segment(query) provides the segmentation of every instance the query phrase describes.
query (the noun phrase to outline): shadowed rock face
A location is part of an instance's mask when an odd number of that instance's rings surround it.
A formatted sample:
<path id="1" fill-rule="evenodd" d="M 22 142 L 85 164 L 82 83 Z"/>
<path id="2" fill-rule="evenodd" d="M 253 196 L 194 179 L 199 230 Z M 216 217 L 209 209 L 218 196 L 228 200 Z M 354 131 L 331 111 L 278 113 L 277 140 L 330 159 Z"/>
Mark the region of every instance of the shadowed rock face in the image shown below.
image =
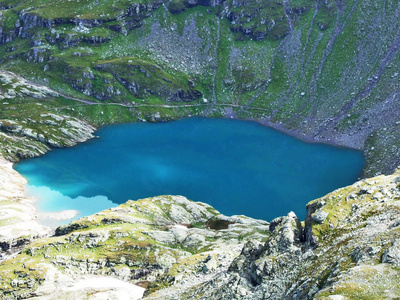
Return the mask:
<path id="1" fill-rule="evenodd" d="M 175 297 L 183 299 L 327 299 L 331 296 L 353 299 L 363 297 L 395 299 L 400 287 L 396 280 L 398 273 L 398 242 L 399 208 L 398 191 L 399 172 L 389 176 L 381 176 L 358 182 L 351 186 L 337 190 L 326 196 L 311 202 L 307 206 L 307 217 L 303 228 L 296 216 L 292 213 L 274 220 L 270 224 L 270 234 L 265 243 L 250 241 L 243 247 L 239 256 L 235 258 L 227 271 L 216 276 L 206 283 L 183 291 L 176 292 Z M 315 221 L 315 214 L 321 215 L 323 211 L 325 219 Z M 151 299 L 162 299 L 162 297 L 149 295 Z"/>

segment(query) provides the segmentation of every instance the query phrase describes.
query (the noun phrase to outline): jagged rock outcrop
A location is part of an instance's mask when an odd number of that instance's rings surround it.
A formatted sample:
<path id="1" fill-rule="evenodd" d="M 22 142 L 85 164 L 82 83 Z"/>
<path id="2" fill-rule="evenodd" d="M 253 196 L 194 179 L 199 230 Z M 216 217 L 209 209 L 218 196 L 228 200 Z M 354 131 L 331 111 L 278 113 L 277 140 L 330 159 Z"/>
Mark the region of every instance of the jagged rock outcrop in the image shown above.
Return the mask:
<path id="1" fill-rule="evenodd" d="M 398 275 L 399 247 L 398 243 L 399 207 L 400 203 L 398 199 L 400 193 L 397 186 L 400 179 L 400 172 L 387 176 L 381 176 L 361 181 L 351 186 L 337 190 L 320 199 L 310 202 L 307 206 L 307 216 L 304 229 L 293 213 L 270 222 L 270 236 L 265 243 L 248 242 L 226 272 L 202 284 L 178 292 L 168 299 L 254 299 L 358 299 L 364 297 L 387 299 L 396 299 L 400 286 L 396 279 Z M 149 299 L 162 299 L 155 295 L 150 295 Z"/>
<path id="2" fill-rule="evenodd" d="M 13 73 L 5 71 L 0 71 L 0 88 L 1 86 L 0 95 L 0 100 L 12 99 L 16 97 L 30 97 L 38 99 L 42 99 L 48 97 L 57 97 L 58 93 L 45 86 L 36 84 L 29 82 L 25 79 Z"/>
<path id="3" fill-rule="evenodd" d="M 147 287 L 148 291 L 155 292 L 167 286 L 180 285 L 184 286 L 198 284 L 227 269 L 246 241 L 264 241 L 268 236 L 268 222 L 247 218 L 242 216 L 230 217 L 223 216 L 207 204 L 192 202 L 181 196 L 162 196 L 130 202 L 119 206 L 73 222 L 69 225 L 58 228 L 54 237 L 31 243 L 15 260 L 9 260 L 4 267 L 0 283 L 3 297 L 11 296 L 24 298 L 27 296 L 46 296 L 63 298 L 70 294 L 72 284 L 84 279 L 108 276 L 122 281 Z M 58 270 L 59 281 L 54 281 L 54 265 Z M 7 272 L 7 263 L 12 263 L 13 272 Z"/>
<path id="4" fill-rule="evenodd" d="M 143 98 L 151 96 L 157 96 L 169 101 L 184 101 L 186 102 L 196 100 L 202 97 L 202 93 L 194 88 L 189 82 L 189 78 L 185 81 L 177 76 L 172 76 L 164 71 L 157 65 L 138 60 L 131 58 L 127 58 L 123 60 L 105 61 L 100 63 L 95 66 L 96 70 L 106 71 L 111 73 L 118 82 L 137 98 Z"/>
<path id="5" fill-rule="evenodd" d="M 36 128 L 38 125 L 40 129 L 33 129 L 28 127 L 29 125 L 15 121 L 4 119 L 0 119 L 0 131 L 4 139 L 15 140 L 24 139 L 23 147 L 19 148 L 18 146 L 14 147 L 11 146 L 6 149 L 7 157 L 14 161 L 19 158 L 25 158 L 38 156 L 43 154 L 50 150 L 50 147 L 60 148 L 61 147 L 70 147 L 87 140 L 93 138 L 94 127 L 78 119 L 67 116 L 46 113 L 41 115 L 41 121 L 34 123 Z M 55 134 L 50 128 L 59 130 Z"/>
<path id="6" fill-rule="evenodd" d="M 304 225 L 292 212 L 269 223 L 240 216 L 229 217 L 223 216 L 206 204 L 192 202 L 181 196 L 163 196 L 128 202 L 119 206 L 73 222 L 57 229 L 56 236 L 32 242 L 16 258 L 3 262 L 0 274 L 3 295 L 23 298 L 34 296 L 57 297 L 64 298 L 74 292 L 72 286 L 78 282 L 109 278 L 125 282 L 128 286 L 111 289 L 88 285 L 88 291 L 81 292 L 80 296 L 101 291 L 105 294 L 122 291 L 133 284 L 142 285 L 145 299 L 352 299 L 367 297 L 372 298 L 396 299 L 400 288 L 397 280 L 399 259 L 398 227 L 400 223 L 399 196 L 400 171 L 390 176 L 381 176 L 360 181 L 351 186 L 340 189 L 307 204 L 307 215 Z M 54 265 L 59 281 L 54 280 Z M 9 267 L 16 271 L 9 273 Z"/>
<path id="7" fill-rule="evenodd" d="M 94 137 L 95 127 L 80 119 L 69 116 L 71 115 L 57 113 L 52 108 L 46 107 L 46 101 L 59 96 L 59 94 L 45 86 L 32 83 L 10 72 L 0 71 L 0 101 L 2 101 L 2 110 L 0 113 L 0 135 L 3 141 L 0 151 L 5 157 L 12 161 L 16 161 L 21 158 L 33 157 L 42 155 L 51 149 L 51 147 L 69 147 L 85 141 Z M 17 116 L 12 112 L 16 110 L 16 103 L 21 105 L 21 101 L 25 109 L 28 108 L 26 112 L 27 116 Z M 34 101 L 30 101 L 27 99 L 33 99 Z"/>
<path id="8" fill-rule="evenodd" d="M 79 14 L 72 17 L 62 16 L 62 10 L 57 9 L 57 3 L 48 3 L 49 10 L 53 10 L 50 15 L 42 12 L 40 3 L 37 7 L 27 6 L 23 3 L 19 3 L 14 6 L 7 5 L 1 7 L 5 14 L 3 23 L 0 19 L 0 43 L 7 43 L 13 41 L 17 36 L 25 39 L 33 36 L 34 28 L 45 28 L 50 29 L 60 25 L 75 25 L 79 27 L 83 27 L 94 28 L 105 24 L 106 27 L 126 35 L 129 31 L 142 25 L 143 19 L 149 17 L 153 10 L 157 9 L 162 3 L 162 1 L 156 1 L 145 4 L 133 3 L 124 7 L 118 12 L 113 11 L 113 17 L 108 13 L 106 17 L 107 9 L 104 14 L 98 15 L 95 17 L 83 18 Z M 71 42 L 72 36 L 67 38 L 69 41 L 57 34 L 52 34 L 47 36 L 49 40 L 72 47 L 80 43 L 78 39 L 75 43 Z M 86 36 L 79 40 L 94 44 L 103 43 L 109 40 L 106 37 Z"/>

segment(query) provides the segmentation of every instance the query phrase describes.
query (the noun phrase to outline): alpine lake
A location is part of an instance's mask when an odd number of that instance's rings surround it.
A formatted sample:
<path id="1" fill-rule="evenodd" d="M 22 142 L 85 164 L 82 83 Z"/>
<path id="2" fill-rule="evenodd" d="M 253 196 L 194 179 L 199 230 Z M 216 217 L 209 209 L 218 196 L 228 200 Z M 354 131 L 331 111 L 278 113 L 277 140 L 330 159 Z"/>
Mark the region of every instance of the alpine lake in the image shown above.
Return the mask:
<path id="1" fill-rule="evenodd" d="M 323 144 L 308 143 L 254 122 L 226 119 L 191 118 L 163 123 L 136 123 L 112 125 L 100 128 L 95 134 L 100 137 L 71 148 L 55 149 L 41 157 L 24 160 L 13 167 L 28 180 L 27 193 L 37 199 L 37 209 L 42 212 L 56 212 L 66 210 L 78 210 L 76 218 L 92 214 L 128 201 L 160 195 L 182 195 L 192 200 L 208 203 L 225 215 L 244 215 L 269 221 L 293 210 L 300 219 L 305 219 L 305 204 L 338 188 L 354 183 L 361 174 L 364 163 L 362 152 Z"/>

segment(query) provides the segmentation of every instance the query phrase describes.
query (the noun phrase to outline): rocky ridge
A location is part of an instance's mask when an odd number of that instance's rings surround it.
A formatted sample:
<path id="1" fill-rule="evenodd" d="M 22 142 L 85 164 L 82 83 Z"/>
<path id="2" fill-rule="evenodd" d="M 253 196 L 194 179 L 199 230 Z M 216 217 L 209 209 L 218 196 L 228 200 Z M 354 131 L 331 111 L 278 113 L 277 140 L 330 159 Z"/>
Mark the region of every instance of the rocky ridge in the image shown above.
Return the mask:
<path id="1" fill-rule="evenodd" d="M 35 240 L 28 245 L 13 259 L 0 263 L 1 289 L 4 299 L 38 297 L 42 299 L 77 297 L 95 297 L 125 294 L 127 289 L 137 289 L 134 285 L 143 286 L 130 299 L 160 299 L 360 299 L 366 297 L 372 299 L 395 299 L 400 292 L 399 277 L 400 254 L 398 241 L 400 218 L 400 170 L 392 175 L 376 177 L 360 181 L 351 186 L 339 189 L 306 205 L 307 217 L 303 224 L 293 213 L 274 219 L 270 223 L 241 216 L 226 217 L 220 214 L 207 204 L 191 201 L 181 196 L 162 196 L 135 201 L 130 201 L 115 208 L 109 209 L 58 228 L 54 236 Z M 100 288 L 93 283 L 104 278 L 112 278 L 109 285 Z M 73 288 L 78 284 L 87 287 L 79 292 Z"/>
<path id="2" fill-rule="evenodd" d="M 2 110 L 0 113 L 0 140 L 4 146 L 1 149 L 2 154 L 11 161 L 15 161 L 21 158 L 25 158 L 32 157 L 44 154 L 53 147 L 61 147 L 72 146 L 85 141 L 94 137 L 95 127 L 82 120 L 65 114 L 61 114 L 54 110 L 48 108 L 46 105 L 49 100 L 60 96 L 58 93 L 44 86 L 32 83 L 12 73 L 4 71 L 0 71 L 0 101 L 2 101 Z M 21 105 L 25 108 L 20 110 Z"/>
<path id="3" fill-rule="evenodd" d="M 4 100 L 11 99 L 18 97 L 29 97 L 38 99 L 42 99 L 48 97 L 57 97 L 58 93 L 45 86 L 43 86 L 29 82 L 25 79 L 11 72 L 4 71 L 0 71 L 0 77 L 1 89 L 0 100 Z"/>
<path id="4" fill-rule="evenodd" d="M 248 242 L 241 253 L 233 262 L 225 274 L 193 289 L 184 292 L 177 298 L 186 299 L 340 299 L 396 299 L 400 288 L 398 283 L 399 273 L 397 258 L 400 252 L 397 241 L 398 237 L 400 194 L 398 187 L 400 172 L 391 175 L 375 177 L 358 182 L 351 186 L 334 191 L 326 196 L 311 202 L 307 206 L 307 216 L 303 227 L 293 212 L 270 222 L 271 237 L 264 244 Z"/>
<path id="5" fill-rule="evenodd" d="M 91 289 L 78 292 L 72 288 L 78 281 L 107 276 L 145 287 L 149 293 L 174 285 L 186 286 L 199 284 L 228 268 L 232 260 L 238 255 L 242 244 L 249 240 L 264 241 L 268 236 L 268 221 L 255 220 L 242 216 L 225 217 L 206 204 L 192 202 L 181 196 L 161 196 L 137 201 L 130 201 L 119 206 L 73 222 L 69 225 L 58 227 L 54 237 L 34 241 L 23 250 L 15 259 L 11 259 L 0 265 L 1 281 L 0 285 L 3 297 L 34 297 L 67 298 L 74 295 L 79 298 L 90 293 L 100 293 Z"/>

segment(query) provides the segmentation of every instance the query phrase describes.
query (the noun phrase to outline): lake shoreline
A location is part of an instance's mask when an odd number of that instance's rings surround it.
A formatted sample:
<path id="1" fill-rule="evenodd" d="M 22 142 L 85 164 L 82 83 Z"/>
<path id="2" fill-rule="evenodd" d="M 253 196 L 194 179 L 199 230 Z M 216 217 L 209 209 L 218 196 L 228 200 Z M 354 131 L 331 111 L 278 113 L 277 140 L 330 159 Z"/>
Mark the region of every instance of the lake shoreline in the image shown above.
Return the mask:
<path id="1" fill-rule="evenodd" d="M 284 133 L 301 140 L 308 143 L 315 144 L 325 144 L 340 148 L 352 149 L 353 150 L 363 151 L 365 148 L 359 145 L 363 143 L 363 139 L 358 139 L 357 141 L 353 141 L 354 137 L 344 134 L 342 138 L 341 137 L 342 143 L 336 138 L 323 138 L 311 137 L 301 133 L 299 131 L 291 130 L 286 128 L 283 123 L 273 123 L 268 120 L 248 119 L 248 120 L 257 122 L 262 125 L 276 130 L 280 132 Z"/>
<path id="2" fill-rule="evenodd" d="M 273 123 L 266 119 L 245 119 L 237 118 L 236 115 L 227 115 L 220 118 L 214 118 L 217 119 L 232 119 L 253 122 L 257 123 L 261 125 L 289 135 L 307 143 L 318 144 L 318 143 L 330 145 L 335 147 L 352 149 L 361 151 L 364 149 L 357 147 L 350 147 L 339 143 L 335 140 L 322 140 L 311 137 L 293 130 L 287 129 L 284 124 L 278 123 Z M 37 201 L 28 195 L 26 193 L 25 188 L 23 196 L 29 203 L 28 206 L 33 206 L 35 211 L 31 213 L 28 219 L 32 219 L 36 221 L 40 226 L 46 226 L 40 220 L 39 215 L 44 213 L 51 217 L 52 213 L 56 218 L 63 216 L 63 211 L 61 211 L 54 213 L 41 212 L 36 205 Z M 14 177 L 17 181 L 26 183 L 26 178 L 24 177 L 13 168 L 13 163 L 4 158 L 0 157 L 0 166 L 7 166 L 13 170 L 12 174 L 8 175 Z M 187 117 L 181 118 L 174 120 L 162 121 L 153 123 L 170 122 L 192 118 L 208 118 L 212 119 L 213 117 L 193 116 L 195 117 Z M 124 124 L 122 122 L 117 124 L 109 124 L 102 126 L 96 127 L 94 134 L 101 128 L 105 126 Z M 77 144 L 84 143 L 95 138 L 98 138 L 98 135 Z M 132 123 L 136 123 L 134 122 L 127 122 L 127 124 Z M 48 227 L 50 232 L 52 227 Z M 63 148 L 69 148 L 68 146 Z M 351 139 L 350 135 L 348 138 Z M 77 145 L 71 146 L 73 147 Z"/>
<path id="3" fill-rule="evenodd" d="M 13 163 L 0 156 L 0 206 L 2 214 L 0 220 L 0 242 L 3 244 L 0 259 L 6 259 L 8 256 L 17 251 L 24 245 L 29 243 L 34 239 L 50 236 L 54 230 L 42 224 L 38 221 L 38 212 L 35 205 L 36 199 L 28 196 L 25 191 L 25 187 L 27 180 L 23 176 L 13 169 Z"/>
<path id="4" fill-rule="evenodd" d="M 342 149 L 325 144 L 306 143 L 285 133 L 252 121 L 221 118 L 206 118 L 196 117 L 158 124 L 146 123 L 128 123 L 108 126 L 100 128 L 97 133 L 101 138 L 68 150 L 56 150 L 45 157 L 18 164 L 15 168 L 29 180 L 44 201 L 43 211 L 55 211 L 59 209 L 74 209 L 84 212 L 90 205 L 89 198 L 101 195 L 117 204 L 123 203 L 129 199 L 139 199 L 161 195 L 183 195 L 195 201 L 205 201 L 227 215 L 243 214 L 253 218 L 270 220 L 293 210 L 300 218 L 304 218 L 304 204 L 335 189 L 352 183 L 359 178 L 364 163 L 361 152 L 348 149 Z M 73 203 L 77 197 L 86 197 L 75 207 L 62 204 Z M 244 206 L 243 199 L 253 199 L 251 206 Z M 50 196 L 56 200 L 52 202 L 46 201 Z M 318 176 L 319 171 L 326 175 Z"/>

